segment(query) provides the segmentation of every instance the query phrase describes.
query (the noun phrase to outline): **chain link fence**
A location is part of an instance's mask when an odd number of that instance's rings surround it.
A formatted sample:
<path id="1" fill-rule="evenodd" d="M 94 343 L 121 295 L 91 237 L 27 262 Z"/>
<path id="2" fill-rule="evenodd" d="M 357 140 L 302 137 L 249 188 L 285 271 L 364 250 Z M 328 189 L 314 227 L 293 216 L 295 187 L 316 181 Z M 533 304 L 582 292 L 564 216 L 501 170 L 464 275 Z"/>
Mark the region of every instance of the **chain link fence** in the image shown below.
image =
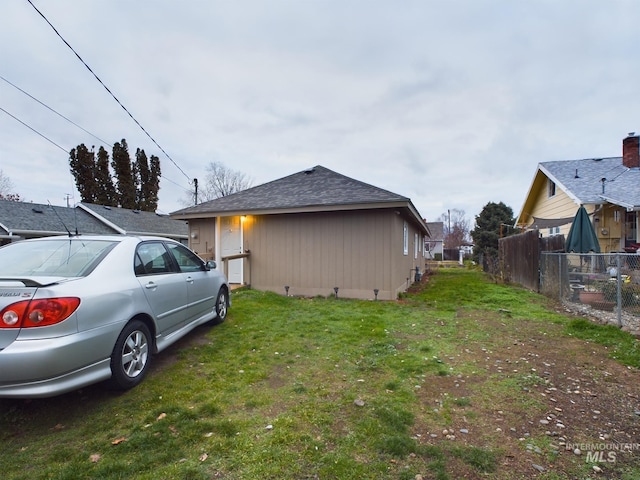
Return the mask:
<path id="1" fill-rule="evenodd" d="M 617 324 L 622 327 L 629 322 L 624 319 L 632 319 L 637 322 L 640 315 L 640 255 L 620 253 L 598 254 L 580 254 L 543 252 L 540 261 L 540 292 L 548 296 L 557 298 L 563 302 L 588 306 L 593 309 L 609 312 L 616 316 Z"/>

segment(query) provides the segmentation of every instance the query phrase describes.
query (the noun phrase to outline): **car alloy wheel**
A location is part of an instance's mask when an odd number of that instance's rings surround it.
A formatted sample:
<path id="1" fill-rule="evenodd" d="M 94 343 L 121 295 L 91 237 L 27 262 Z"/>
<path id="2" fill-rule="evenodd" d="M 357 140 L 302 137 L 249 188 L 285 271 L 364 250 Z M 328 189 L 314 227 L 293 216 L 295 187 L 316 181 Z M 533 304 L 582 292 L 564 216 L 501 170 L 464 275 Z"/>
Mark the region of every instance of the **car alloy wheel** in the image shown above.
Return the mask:
<path id="1" fill-rule="evenodd" d="M 228 298 L 228 294 L 225 288 L 221 288 L 218 294 L 216 304 L 216 313 L 219 322 L 224 321 L 227 315 Z"/>
<path id="2" fill-rule="evenodd" d="M 142 381 L 149 367 L 151 358 L 151 336 L 148 327 L 142 322 L 138 320 L 134 320 L 128 324 L 123 330 L 117 340 L 111 357 L 112 383 L 116 388 L 122 389 L 126 389 L 134 387 Z"/>

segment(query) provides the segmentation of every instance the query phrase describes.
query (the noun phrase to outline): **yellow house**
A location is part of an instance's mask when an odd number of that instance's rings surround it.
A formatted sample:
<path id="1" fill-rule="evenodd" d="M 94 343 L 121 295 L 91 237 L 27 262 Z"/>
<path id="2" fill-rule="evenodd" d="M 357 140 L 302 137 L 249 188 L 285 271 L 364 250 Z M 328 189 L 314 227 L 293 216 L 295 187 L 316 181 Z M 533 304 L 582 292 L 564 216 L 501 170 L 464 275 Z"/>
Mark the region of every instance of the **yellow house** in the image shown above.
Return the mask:
<path id="1" fill-rule="evenodd" d="M 597 234 L 602 252 L 635 251 L 639 242 L 638 213 L 640 209 L 640 136 L 632 132 L 623 141 L 623 157 L 597 158 L 543 162 L 539 164 L 521 210 L 516 220 L 516 226 L 526 229 L 538 229 L 543 236 L 562 234 L 567 235 L 574 217 L 580 205 L 584 205 L 591 218 Z"/>

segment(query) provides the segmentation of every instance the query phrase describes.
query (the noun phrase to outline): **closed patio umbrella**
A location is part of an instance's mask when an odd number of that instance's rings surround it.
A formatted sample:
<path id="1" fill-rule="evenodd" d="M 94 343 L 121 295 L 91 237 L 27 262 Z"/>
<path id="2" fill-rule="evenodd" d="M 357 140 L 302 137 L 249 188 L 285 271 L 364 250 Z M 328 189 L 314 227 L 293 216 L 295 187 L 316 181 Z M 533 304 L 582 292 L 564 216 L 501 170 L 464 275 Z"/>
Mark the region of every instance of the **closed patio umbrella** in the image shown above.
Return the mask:
<path id="1" fill-rule="evenodd" d="M 565 252 L 586 253 L 593 252 L 600 253 L 600 247 L 594 227 L 585 208 L 581 205 L 576 214 L 565 242 Z"/>

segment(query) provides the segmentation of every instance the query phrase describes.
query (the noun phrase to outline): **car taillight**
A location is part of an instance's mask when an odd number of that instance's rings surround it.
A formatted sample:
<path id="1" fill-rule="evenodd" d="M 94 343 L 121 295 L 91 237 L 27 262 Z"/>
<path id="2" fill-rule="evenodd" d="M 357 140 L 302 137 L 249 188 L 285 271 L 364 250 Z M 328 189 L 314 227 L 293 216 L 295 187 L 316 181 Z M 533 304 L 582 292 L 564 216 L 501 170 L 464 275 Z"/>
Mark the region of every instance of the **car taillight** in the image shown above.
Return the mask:
<path id="1" fill-rule="evenodd" d="M 0 312 L 0 328 L 23 328 L 47 326 L 61 322 L 70 316 L 78 307 L 80 303 L 80 299 L 75 297 L 63 297 L 21 301 L 8 306 Z"/>

